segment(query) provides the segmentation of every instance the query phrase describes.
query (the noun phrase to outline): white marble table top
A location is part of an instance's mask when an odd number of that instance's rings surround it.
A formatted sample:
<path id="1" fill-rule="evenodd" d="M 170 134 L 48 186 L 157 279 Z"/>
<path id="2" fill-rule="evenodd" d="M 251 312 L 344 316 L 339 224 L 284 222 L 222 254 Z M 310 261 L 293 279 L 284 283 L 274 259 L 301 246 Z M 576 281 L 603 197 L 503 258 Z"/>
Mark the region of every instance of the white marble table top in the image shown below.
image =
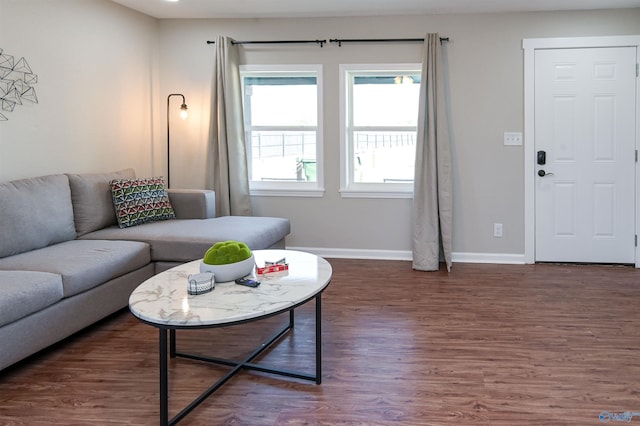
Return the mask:
<path id="1" fill-rule="evenodd" d="M 222 325 L 261 317 L 282 311 L 310 299 L 321 291 L 329 284 L 332 274 L 331 265 L 324 259 L 308 253 L 286 250 L 253 250 L 257 266 L 264 266 L 265 261 L 276 261 L 284 257 L 289 265 L 288 271 L 257 276 L 262 283 L 257 288 L 250 288 L 230 282 L 216 283 L 213 291 L 198 295 L 189 295 L 187 291 L 188 275 L 199 273 L 200 260 L 190 262 L 165 271 L 145 281 L 133 291 L 129 299 L 130 310 L 135 316 L 148 323 L 177 328 Z"/>

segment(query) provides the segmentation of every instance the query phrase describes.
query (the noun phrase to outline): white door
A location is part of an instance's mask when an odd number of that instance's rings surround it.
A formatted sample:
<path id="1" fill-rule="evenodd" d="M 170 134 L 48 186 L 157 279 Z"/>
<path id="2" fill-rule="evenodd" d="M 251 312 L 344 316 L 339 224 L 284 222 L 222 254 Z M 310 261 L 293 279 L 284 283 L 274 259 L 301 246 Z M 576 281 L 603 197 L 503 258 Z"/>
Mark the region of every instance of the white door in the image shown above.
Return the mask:
<path id="1" fill-rule="evenodd" d="M 617 48 L 553 49 L 535 51 L 535 187 L 535 261 L 606 263 L 635 263 L 635 141 L 636 47 L 622 47 Z"/>

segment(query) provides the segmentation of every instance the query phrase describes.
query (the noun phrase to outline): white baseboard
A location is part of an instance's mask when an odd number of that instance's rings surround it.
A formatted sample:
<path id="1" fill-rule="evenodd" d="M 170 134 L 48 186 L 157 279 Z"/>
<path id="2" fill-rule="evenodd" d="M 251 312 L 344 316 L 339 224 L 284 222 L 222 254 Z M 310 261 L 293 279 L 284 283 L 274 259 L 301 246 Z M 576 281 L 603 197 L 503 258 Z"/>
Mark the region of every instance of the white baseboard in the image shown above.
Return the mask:
<path id="1" fill-rule="evenodd" d="M 412 251 L 394 250 L 347 249 L 339 248 L 291 247 L 287 245 L 287 249 L 308 252 L 322 257 L 331 258 L 363 259 L 384 260 L 397 260 L 412 261 Z M 481 253 L 471 253 L 455 252 L 451 254 L 453 263 L 484 263 L 507 264 L 525 264 L 524 254 Z"/>
<path id="2" fill-rule="evenodd" d="M 483 263 L 506 264 L 525 264 L 525 258 L 524 254 L 487 253 L 474 253 L 454 252 L 452 255 L 452 261 L 462 263 Z"/>

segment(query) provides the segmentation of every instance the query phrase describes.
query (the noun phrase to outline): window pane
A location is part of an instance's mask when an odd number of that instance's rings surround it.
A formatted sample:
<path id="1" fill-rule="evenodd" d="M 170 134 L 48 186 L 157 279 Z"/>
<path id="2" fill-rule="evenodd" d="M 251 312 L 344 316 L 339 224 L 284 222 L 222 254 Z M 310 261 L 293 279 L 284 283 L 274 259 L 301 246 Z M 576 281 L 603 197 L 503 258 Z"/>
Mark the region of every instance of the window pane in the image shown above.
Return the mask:
<path id="1" fill-rule="evenodd" d="M 354 131 L 353 138 L 354 157 L 353 159 L 354 183 L 375 183 L 412 182 L 414 178 L 415 146 L 416 131 Z"/>
<path id="2" fill-rule="evenodd" d="M 316 169 L 316 161 L 318 126 L 318 84 L 320 77 L 317 70 L 295 70 L 288 66 L 278 69 L 268 66 L 264 69 L 247 70 L 242 72 L 243 94 L 246 139 L 248 151 L 250 180 L 257 185 L 252 188 L 263 189 L 274 189 L 283 188 L 282 182 L 317 182 Z"/>
<path id="3" fill-rule="evenodd" d="M 353 81 L 353 126 L 417 126 L 419 91 L 419 76 L 390 76 L 362 77 L 355 77 Z"/>
<path id="4" fill-rule="evenodd" d="M 345 116 L 342 121 L 346 125 L 342 130 L 344 151 L 341 161 L 341 194 L 345 197 L 406 197 L 411 193 L 414 177 L 419 100 L 421 84 L 420 64 L 353 64 L 340 66 L 342 95 L 341 101 L 345 107 Z"/>
<path id="5" fill-rule="evenodd" d="M 252 126 L 317 126 L 317 85 L 301 84 L 267 84 L 251 85 L 245 85 L 245 100 L 250 106 L 250 121 Z"/>
<path id="6" fill-rule="evenodd" d="M 316 131 L 251 131 L 250 135 L 251 139 L 251 181 L 271 181 L 275 180 L 316 182 Z"/>

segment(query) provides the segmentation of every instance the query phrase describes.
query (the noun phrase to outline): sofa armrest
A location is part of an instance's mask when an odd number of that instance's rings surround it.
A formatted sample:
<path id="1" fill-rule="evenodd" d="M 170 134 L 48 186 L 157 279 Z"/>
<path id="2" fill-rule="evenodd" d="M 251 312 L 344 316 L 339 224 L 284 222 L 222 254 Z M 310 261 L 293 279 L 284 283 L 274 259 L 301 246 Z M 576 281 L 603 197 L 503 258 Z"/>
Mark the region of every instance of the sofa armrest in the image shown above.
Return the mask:
<path id="1" fill-rule="evenodd" d="M 215 209 L 215 192 L 211 190 L 185 189 L 168 189 L 167 191 L 173 208 L 178 219 L 201 219 L 214 218 L 216 214 Z"/>

